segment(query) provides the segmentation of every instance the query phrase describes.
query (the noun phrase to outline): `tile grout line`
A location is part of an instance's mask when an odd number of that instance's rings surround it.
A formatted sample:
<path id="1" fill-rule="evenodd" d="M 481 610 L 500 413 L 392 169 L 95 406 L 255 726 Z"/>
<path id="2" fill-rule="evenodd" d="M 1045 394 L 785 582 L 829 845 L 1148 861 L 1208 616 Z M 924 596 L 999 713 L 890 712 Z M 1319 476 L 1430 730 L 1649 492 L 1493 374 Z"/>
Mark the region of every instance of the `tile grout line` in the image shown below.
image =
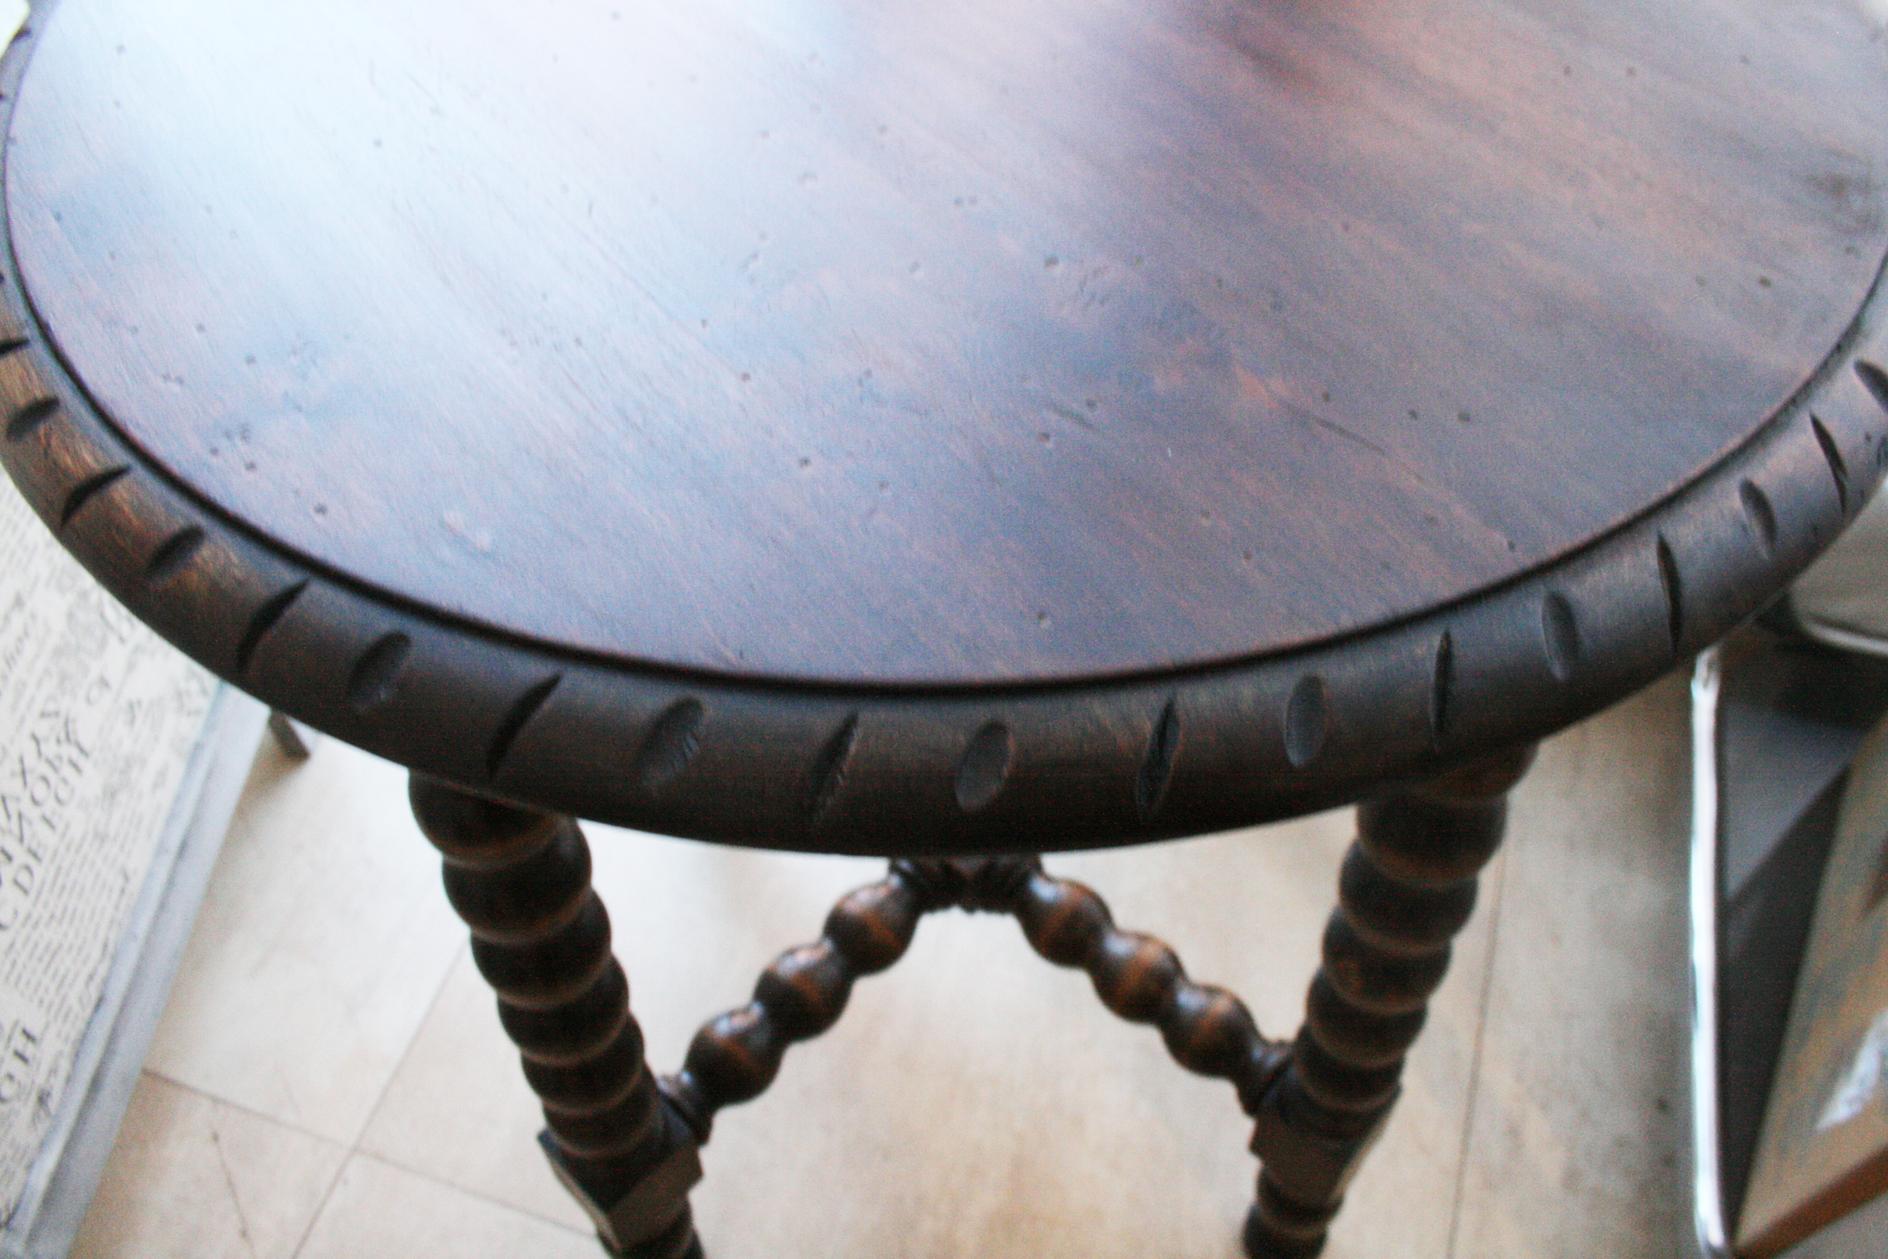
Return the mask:
<path id="1" fill-rule="evenodd" d="M 335 1170 L 290 1253 L 290 1259 L 299 1259 L 313 1235 L 316 1225 L 325 1213 L 353 1156 L 351 1152 L 345 1152 L 337 1162 Z"/>
<path id="2" fill-rule="evenodd" d="M 380 1112 L 395 1081 L 410 1057 L 424 1027 L 442 999 L 448 983 L 462 956 L 470 948 L 469 941 L 461 943 L 449 962 L 442 970 L 440 979 L 412 1033 L 352 1140 L 344 1145 L 344 1153 L 327 1188 L 290 1253 L 290 1259 L 300 1259 L 319 1221 L 329 1206 L 348 1165 L 357 1157 L 374 1157 L 361 1151 L 361 1142 Z"/>
<path id="3" fill-rule="evenodd" d="M 236 1214 L 240 1238 L 250 1259 L 258 1259 L 254 1239 L 222 1142 L 222 1138 L 212 1114 L 207 1123 L 210 1139 L 232 1208 Z"/>
<path id="4" fill-rule="evenodd" d="M 470 939 L 461 942 L 442 971 L 434 992 L 427 1001 L 424 1011 L 413 1026 L 413 1030 L 361 1124 L 348 1146 L 350 1154 L 361 1152 L 361 1143 L 382 1110 L 395 1082 L 407 1063 L 425 1027 L 435 1012 L 453 975 L 470 948 Z"/>
<path id="5" fill-rule="evenodd" d="M 357 1156 L 422 1180 L 453 1193 L 485 1204 L 501 1211 L 523 1217 L 581 1238 L 592 1239 L 595 1234 L 537 1210 L 495 1197 L 483 1191 L 463 1185 L 384 1154 L 358 1150 Z"/>
<path id="6" fill-rule="evenodd" d="M 1481 1085 L 1487 1023 L 1497 963 L 1508 867 L 1514 858 L 1519 843 L 1512 843 L 1503 852 L 1495 877 L 1494 895 L 1491 899 L 1488 953 L 1483 972 L 1467 1084 L 1467 1096 L 1463 1116 L 1449 1226 L 1444 1254 L 1445 1259 L 1456 1259 L 1461 1221 L 1464 1206 L 1469 1155 Z"/>
<path id="7" fill-rule="evenodd" d="M 280 1128 L 317 1142 L 344 1150 L 349 1147 L 346 1141 L 312 1130 L 295 1121 L 288 1120 L 244 1102 L 225 1097 L 204 1087 L 187 1082 L 157 1069 L 147 1066 L 140 1069 L 142 1074 L 169 1087 L 197 1096 L 217 1107 L 223 1107 L 272 1126 Z"/>

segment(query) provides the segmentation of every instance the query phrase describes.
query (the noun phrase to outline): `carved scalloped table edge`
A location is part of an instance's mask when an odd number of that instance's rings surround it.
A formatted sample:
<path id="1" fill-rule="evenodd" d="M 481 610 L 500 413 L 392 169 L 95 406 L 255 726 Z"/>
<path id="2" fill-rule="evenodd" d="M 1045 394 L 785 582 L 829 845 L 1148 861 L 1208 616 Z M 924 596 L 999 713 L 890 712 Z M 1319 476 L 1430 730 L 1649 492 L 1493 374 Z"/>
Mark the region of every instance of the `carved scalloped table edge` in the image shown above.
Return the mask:
<path id="1" fill-rule="evenodd" d="M 1288 653 L 1162 675 L 979 690 L 869 689 L 759 683 L 602 660 L 473 625 L 328 572 L 196 498 L 127 442 L 66 368 L 22 290 L 8 226 L 0 307 L 0 459 L 44 523 L 110 592 L 187 654 L 264 702 L 342 740 L 472 790 L 610 824 L 756 846 L 879 855 L 1053 850 L 1125 844 L 1254 824 L 1348 802 L 1387 783 L 1431 775 L 1501 747 L 1542 737 L 1642 687 L 1755 612 L 1830 543 L 1888 471 L 1888 301 L 1879 268 L 1861 309 L 1820 367 L 1754 434 L 1697 480 L 1581 550 L 1513 580 L 1417 617 Z M 38 5 L 0 64 L 7 123 L 44 4 Z"/>

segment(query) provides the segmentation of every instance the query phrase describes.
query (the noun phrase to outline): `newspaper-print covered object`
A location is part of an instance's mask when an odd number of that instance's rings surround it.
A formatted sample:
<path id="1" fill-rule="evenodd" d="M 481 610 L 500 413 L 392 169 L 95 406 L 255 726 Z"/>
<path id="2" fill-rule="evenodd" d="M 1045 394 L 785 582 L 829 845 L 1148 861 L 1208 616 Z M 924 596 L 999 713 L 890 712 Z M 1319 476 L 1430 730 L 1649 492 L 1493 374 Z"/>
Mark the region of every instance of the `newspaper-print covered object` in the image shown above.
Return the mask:
<path id="1" fill-rule="evenodd" d="M 26 1178 L 59 1105 L 81 1039 L 99 1000 L 120 934 L 141 890 L 214 693 L 212 678 L 143 628 L 68 557 L 10 486 L 0 477 L 0 1223 L 18 1209 Z"/>

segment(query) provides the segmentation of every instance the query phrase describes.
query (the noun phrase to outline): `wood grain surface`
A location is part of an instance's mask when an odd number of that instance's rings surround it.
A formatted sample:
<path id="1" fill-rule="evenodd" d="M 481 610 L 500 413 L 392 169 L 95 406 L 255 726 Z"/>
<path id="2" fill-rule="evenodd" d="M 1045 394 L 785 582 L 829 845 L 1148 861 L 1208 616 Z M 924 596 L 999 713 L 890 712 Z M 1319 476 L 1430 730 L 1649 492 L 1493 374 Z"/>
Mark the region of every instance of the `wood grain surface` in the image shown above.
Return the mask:
<path id="1" fill-rule="evenodd" d="M 764 681 L 955 688 L 1149 674 L 1276 654 L 1421 614 L 1540 568 L 1647 512 L 1752 436 L 1831 356 L 1874 280 L 1888 233 L 1888 54 L 1853 0 L 1614 2 L 1092 0 L 489 5 L 466 21 L 462 2 L 66 0 L 46 16 L 12 124 L 6 181 L 13 242 L 27 295 L 76 378 L 122 434 L 191 496 L 323 572 L 426 612 L 611 660 Z M 363 705 L 398 671 L 406 646 L 389 641 L 353 681 Z"/>

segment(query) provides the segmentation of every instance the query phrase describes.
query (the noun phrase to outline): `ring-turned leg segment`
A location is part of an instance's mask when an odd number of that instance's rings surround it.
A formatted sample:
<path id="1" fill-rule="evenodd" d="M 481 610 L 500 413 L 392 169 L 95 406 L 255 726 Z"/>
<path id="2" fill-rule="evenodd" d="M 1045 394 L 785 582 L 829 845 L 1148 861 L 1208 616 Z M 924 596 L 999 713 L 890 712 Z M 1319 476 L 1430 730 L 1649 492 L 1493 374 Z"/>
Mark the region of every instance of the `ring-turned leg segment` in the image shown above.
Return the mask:
<path id="1" fill-rule="evenodd" d="M 748 1004 L 715 1017 L 693 1037 L 682 1070 L 663 1083 L 674 1109 L 686 1120 L 698 1145 L 709 1142 L 715 1113 L 724 1106 L 752 1100 L 766 1090 L 776 1077 L 788 1045 L 829 1031 L 843 1012 L 856 979 L 891 967 L 909 949 L 921 916 L 933 908 L 907 871 L 896 864 L 883 880 L 853 890 L 831 910 L 819 940 L 784 952 L 763 973 Z"/>
<path id="2" fill-rule="evenodd" d="M 1398 1098 L 1405 1055 L 1423 1026 L 1428 1001 L 1446 973 L 1453 938 L 1468 921 L 1476 901 L 1476 875 L 1494 854 L 1505 830 L 1506 792 L 1523 776 L 1532 748 L 1511 753 L 1363 805 L 1358 810 L 1358 838 L 1346 856 L 1340 877 L 1339 907 L 1326 926 L 1322 964 L 1310 987 L 1306 1021 L 1293 1047 L 1290 1065 L 1266 1093 L 1259 1111 L 1252 1148 L 1264 1165 L 1244 1235 L 1251 1259 L 1308 1259 L 1319 1254 L 1346 1188 Z"/>
<path id="3" fill-rule="evenodd" d="M 1156 937 L 1117 928 L 1105 900 L 1084 884 L 1050 876 L 1033 859 L 1017 883 L 1011 906 L 1031 947 L 1052 964 L 1085 969 L 1105 1007 L 1126 1021 L 1155 1024 L 1174 1059 L 1188 1071 L 1233 1082 L 1246 1113 L 1256 1113 L 1264 1094 L 1285 1068 L 1289 1047 L 1262 1036 L 1244 1002 L 1225 989 L 1192 981 L 1172 948 Z"/>
<path id="4" fill-rule="evenodd" d="M 473 960 L 497 994 L 501 1023 L 521 1054 L 525 1076 L 542 1103 L 547 1126 L 541 1140 L 559 1177 L 592 1215 L 605 1246 L 624 1259 L 701 1259 L 686 1194 L 701 1175 L 695 1138 L 662 1095 L 645 1063 L 642 1032 L 629 1010 L 627 978 L 611 953 L 608 916 L 590 884 L 590 853 L 581 831 L 571 819 L 494 802 L 416 775 L 409 794 L 422 831 L 442 854 L 447 897 L 471 931 Z"/>
<path id="5" fill-rule="evenodd" d="M 1229 991 L 1191 981 L 1172 949 L 1157 939 L 1117 928 L 1104 901 L 1087 886 L 1047 875 L 1035 856 L 895 860 L 885 879 L 851 892 L 829 915 L 821 940 L 785 952 L 764 972 L 748 1004 L 712 1019 L 693 1039 L 682 1072 L 664 1082 L 665 1092 L 705 1145 L 718 1109 L 753 1099 L 771 1085 L 789 1044 L 819 1035 L 839 1020 L 856 979 L 888 968 L 907 951 L 922 915 L 951 909 L 1014 915 L 1035 951 L 1055 964 L 1085 969 L 1106 1006 L 1126 1020 L 1157 1025 L 1173 1057 L 1190 1071 L 1231 1081 L 1248 1113 L 1255 1113 L 1268 1086 L 1284 1068 L 1290 1048 L 1262 1037 L 1245 1005 Z"/>

